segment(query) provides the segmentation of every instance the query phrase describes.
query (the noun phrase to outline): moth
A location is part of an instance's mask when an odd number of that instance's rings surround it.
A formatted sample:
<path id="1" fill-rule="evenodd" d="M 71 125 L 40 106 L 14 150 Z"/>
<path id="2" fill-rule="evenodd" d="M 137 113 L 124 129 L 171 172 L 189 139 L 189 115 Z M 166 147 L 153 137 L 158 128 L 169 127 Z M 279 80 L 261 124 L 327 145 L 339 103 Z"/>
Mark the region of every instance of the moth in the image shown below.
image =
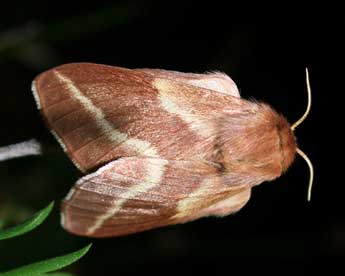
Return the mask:
<path id="1" fill-rule="evenodd" d="M 227 75 L 217 72 L 203 74 L 185 73 L 154 69 L 131 69 L 88 63 L 73 63 L 59 66 L 45 72 L 36 77 L 32 85 L 35 100 L 50 130 L 74 164 L 86 175 L 77 181 L 62 203 L 61 225 L 68 231 L 82 236 L 105 237 L 126 235 L 168 225 L 183 223 L 207 216 L 225 216 L 238 211 L 248 202 L 253 187 L 263 182 L 273 180 L 286 171 L 298 153 L 306 159 L 312 173 L 311 163 L 302 151 L 298 149 L 293 131 L 304 119 L 310 108 L 310 100 L 307 111 L 292 127 L 286 119 L 267 104 L 241 98 L 237 86 Z M 308 94 L 310 99 L 310 87 L 307 74 Z"/>

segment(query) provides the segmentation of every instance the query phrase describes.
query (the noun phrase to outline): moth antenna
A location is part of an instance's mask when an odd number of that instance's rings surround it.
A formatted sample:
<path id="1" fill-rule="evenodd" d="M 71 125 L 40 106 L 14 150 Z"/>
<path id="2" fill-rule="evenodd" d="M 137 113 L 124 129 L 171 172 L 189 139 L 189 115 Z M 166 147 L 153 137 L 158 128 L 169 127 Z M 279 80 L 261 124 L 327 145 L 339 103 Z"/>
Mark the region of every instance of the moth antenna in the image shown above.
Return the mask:
<path id="1" fill-rule="evenodd" d="M 306 82 L 307 86 L 308 102 L 307 107 L 305 112 L 300 119 L 295 122 L 291 127 L 291 130 L 294 131 L 305 119 L 309 113 L 310 112 L 311 104 L 311 90 L 310 85 L 308 68 L 306 68 Z M 298 148 L 297 147 L 296 151 L 306 162 L 308 165 L 310 171 L 310 175 L 308 189 L 308 194 L 307 198 L 309 202 L 311 199 L 311 193 L 313 181 L 314 173 L 314 171 L 312 163 L 305 153 L 300 149 Z"/>
<path id="2" fill-rule="evenodd" d="M 310 110 L 311 106 L 311 90 L 310 86 L 309 77 L 308 68 L 306 68 L 306 80 L 307 88 L 308 98 L 308 102 L 307 107 L 305 112 L 300 119 L 295 122 L 292 126 L 291 128 L 293 132 L 303 121 L 304 121 L 308 114 Z"/>
<path id="3" fill-rule="evenodd" d="M 310 203 L 311 197 L 311 193 L 313 181 L 314 175 L 314 171 L 312 163 L 305 153 L 302 150 L 298 148 L 297 147 L 296 151 L 306 162 L 308 164 L 310 172 L 310 175 L 308 189 L 308 196 L 307 198 Z"/>

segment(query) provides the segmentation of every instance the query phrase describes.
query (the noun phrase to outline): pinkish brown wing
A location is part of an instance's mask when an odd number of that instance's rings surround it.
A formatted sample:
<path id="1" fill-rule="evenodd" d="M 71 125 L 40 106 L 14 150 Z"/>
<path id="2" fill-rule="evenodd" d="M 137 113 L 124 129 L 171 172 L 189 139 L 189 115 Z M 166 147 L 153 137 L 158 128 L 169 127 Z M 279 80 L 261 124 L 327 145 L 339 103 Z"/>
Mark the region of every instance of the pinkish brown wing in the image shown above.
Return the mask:
<path id="1" fill-rule="evenodd" d="M 64 201 L 62 208 L 62 224 L 64 228 L 73 233 L 86 236 L 99 237 L 117 236 L 130 234 L 172 224 L 180 223 L 211 215 L 223 216 L 234 212 L 242 208 L 249 199 L 250 193 L 250 188 L 243 186 L 235 186 L 225 182 L 223 177 L 219 173 L 216 167 L 203 162 L 189 161 L 169 161 L 165 159 L 129 157 L 119 159 L 108 164 L 97 171 L 80 179 L 72 189 Z"/>
<path id="2" fill-rule="evenodd" d="M 187 160 L 193 158 L 204 158 L 205 153 L 212 153 L 218 132 L 218 119 L 227 113 L 237 112 L 246 102 L 239 98 L 190 84 L 195 78 L 188 81 L 188 73 L 174 81 L 171 73 L 164 74 L 158 73 L 159 77 L 155 77 L 154 71 L 141 70 L 132 70 L 116 67 L 102 65 L 82 63 L 76 63 L 59 66 L 41 74 L 33 81 L 33 89 L 36 101 L 53 133 L 74 163 L 84 172 L 101 166 L 120 157 L 127 156 L 143 156 L 160 158 L 172 160 Z M 212 76 L 212 81 L 218 79 Z M 196 81 L 201 81 L 199 76 Z"/>
<path id="3" fill-rule="evenodd" d="M 212 72 L 201 74 L 189 73 L 185 73 L 176 71 L 172 71 L 157 69 L 148 69 L 134 69 L 137 71 L 144 72 L 151 75 L 152 77 L 159 78 L 168 79 L 172 81 L 184 83 L 198 87 L 207 89 L 212 90 L 216 92 L 227 94 L 231 96 L 240 98 L 240 94 L 238 89 L 234 81 L 230 77 L 223 73 L 219 72 Z"/>

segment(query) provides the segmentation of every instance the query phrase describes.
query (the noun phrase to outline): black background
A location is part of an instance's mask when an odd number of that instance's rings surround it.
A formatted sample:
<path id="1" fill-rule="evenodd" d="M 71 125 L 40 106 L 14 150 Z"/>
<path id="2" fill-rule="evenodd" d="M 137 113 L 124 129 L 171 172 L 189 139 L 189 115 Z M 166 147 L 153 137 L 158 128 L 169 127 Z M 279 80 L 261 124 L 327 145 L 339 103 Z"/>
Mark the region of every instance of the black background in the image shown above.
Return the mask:
<path id="1" fill-rule="evenodd" d="M 2 6 L 0 24 L 0 145 L 5 145 L 36 137 L 46 145 L 44 156 L 11 160 L 0 164 L 0 215 L 11 223 L 16 223 L 55 199 L 57 204 L 52 216 L 34 232 L 12 240 L 0 242 L 0 271 L 34 261 L 70 252 L 92 241 L 94 245 L 86 257 L 66 270 L 81 275 L 125 275 L 181 273 L 244 274 L 250 273 L 282 275 L 303 275 L 322 271 L 333 274 L 340 266 L 345 252 L 345 225 L 341 189 L 344 181 L 337 165 L 342 164 L 341 151 L 342 110 L 344 45 L 343 41 L 345 22 L 343 15 L 338 15 L 337 8 L 301 11 L 299 6 L 283 5 L 256 8 L 250 5 L 242 10 L 213 1 L 208 3 L 151 1 L 92 2 L 13 1 Z M 304 70 L 309 67 L 313 99 L 312 110 L 308 118 L 296 131 L 299 144 L 314 163 L 315 178 L 311 204 L 306 202 L 306 195 L 309 173 L 304 161 L 299 157 L 286 174 L 271 183 L 265 183 L 255 188 L 250 201 L 239 213 L 225 218 L 206 218 L 191 223 L 163 228 L 125 237 L 99 240 L 76 237 L 65 232 L 59 225 L 58 203 L 81 174 L 71 163 L 46 129 L 34 103 L 30 88 L 32 79 L 41 72 L 57 65 L 79 61 L 93 62 L 132 68 L 161 68 L 186 72 L 223 71 L 235 80 L 243 98 L 253 98 L 267 102 L 293 122 L 304 112 L 307 100 Z"/>

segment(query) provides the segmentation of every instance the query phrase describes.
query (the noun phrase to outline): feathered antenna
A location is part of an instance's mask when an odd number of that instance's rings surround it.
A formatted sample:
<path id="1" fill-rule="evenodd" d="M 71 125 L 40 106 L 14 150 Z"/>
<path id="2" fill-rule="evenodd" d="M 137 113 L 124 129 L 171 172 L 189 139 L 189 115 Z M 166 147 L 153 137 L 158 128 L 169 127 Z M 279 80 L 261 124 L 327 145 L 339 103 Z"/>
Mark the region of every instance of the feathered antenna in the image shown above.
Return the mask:
<path id="1" fill-rule="evenodd" d="M 302 122 L 303 122 L 309 113 L 310 112 L 311 104 L 311 90 L 310 86 L 308 69 L 306 67 L 306 80 L 308 96 L 308 102 L 307 107 L 305 112 L 301 117 L 301 118 L 294 123 L 291 128 L 293 132 Z M 313 166 L 310 160 L 307 156 L 301 149 L 297 148 L 296 151 L 306 162 L 308 165 L 310 172 L 309 184 L 308 189 L 308 201 L 312 200 L 311 199 L 311 194 L 312 186 L 313 182 L 314 172 Z"/>

